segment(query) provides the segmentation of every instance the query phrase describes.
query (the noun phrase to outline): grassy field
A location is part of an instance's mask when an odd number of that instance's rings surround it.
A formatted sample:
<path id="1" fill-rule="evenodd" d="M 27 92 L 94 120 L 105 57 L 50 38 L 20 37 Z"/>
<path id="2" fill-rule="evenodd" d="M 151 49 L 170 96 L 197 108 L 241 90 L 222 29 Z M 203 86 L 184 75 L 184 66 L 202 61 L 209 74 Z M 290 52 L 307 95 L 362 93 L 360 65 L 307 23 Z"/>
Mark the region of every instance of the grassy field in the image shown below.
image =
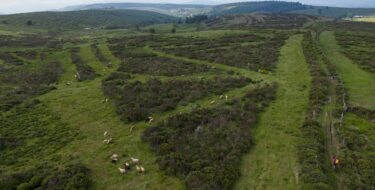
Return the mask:
<path id="1" fill-rule="evenodd" d="M 375 22 L 375 16 L 370 16 L 366 17 L 360 18 L 355 18 L 351 19 L 352 21 L 365 22 Z"/>
<path id="2" fill-rule="evenodd" d="M 351 105 L 357 106 L 361 106 L 370 109 L 375 110 L 375 101 L 374 103 L 375 95 L 375 86 L 372 84 L 375 84 L 375 75 L 374 75 L 359 68 L 357 65 L 353 64 L 351 60 L 347 58 L 342 54 L 339 46 L 337 44 L 333 32 L 327 32 L 322 33 L 320 37 L 320 41 L 322 45 L 324 52 L 331 62 L 335 64 L 339 73 L 343 79 L 349 95 L 349 101 Z"/>
<path id="3" fill-rule="evenodd" d="M 28 169 L 48 163 L 57 168 L 64 168 L 72 163 L 81 163 L 91 170 L 89 177 L 93 182 L 91 189 L 132 189 L 166 189 L 180 190 L 188 188 L 187 176 L 171 173 L 160 165 L 160 153 L 151 151 L 153 145 L 141 140 L 145 130 L 178 115 L 187 115 L 199 108 L 214 109 L 225 104 L 230 109 L 235 100 L 243 99 L 249 91 L 277 82 L 276 98 L 268 105 L 264 104 L 265 111 L 256 110 L 253 114 L 254 123 L 245 126 L 254 126 L 251 134 L 234 140 L 252 140 L 255 145 L 242 151 L 248 152 L 241 157 L 234 169 L 237 173 L 231 176 L 230 188 L 235 182 L 234 189 L 298 189 L 302 187 L 301 168 L 298 159 L 298 145 L 303 144 L 301 128 L 306 118 L 312 86 L 312 80 L 309 66 L 305 59 L 302 42 L 304 38 L 302 34 L 286 34 L 287 41 L 284 45 L 272 46 L 257 51 L 270 51 L 274 56 L 277 63 L 274 69 L 267 72 L 245 68 L 235 65 L 220 63 L 220 59 L 205 59 L 204 54 L 200 57 L 180 54 L 155 46 L 155 43 L 169 42 L 171 47 L 179 47 L 188 38 L 187 43 L 207 45 L 201 51 L 223 46 L 218 39 L 224 40 L 226 44 L 234 44 L 244 48 L 258 48 L 255 43 L 262 43 L 266 37 L 277 36 L 274 30 L 251 29 L 247 30 L 212 30 L 198 31 L 196 25 L 179 25 L 175 34 L 170 31 L 175 25 L 160 24 L 142 28 L 138 30 L 84 31 L 63 33 L 59 38 L 69 41 L 61 44 L 61 48 L 44 49 L 43 60 L 40 52 L 35 60 L 24 58 L 20 60 L 38 72 L 37 64 L 58 61 L 62 64 L 63 72 L 50 86 L 54 89 L 31 97 L 28 101 L 36 98 L 40 103 L 40 112 L 27 108 L 29 102 L 25 101 L 14 107 L 12 111 L 17 110 L 19 106 L 24 106 L 26 111 L 16 118 L 31 116 L 24 121 L 40 116 L 40 122 L 44 127 L 31 126 L 41 131 L 47 129 L 44 134 L 46 138 L 58 138 L 50 145 L 40 147 L 47 149 L 38 156 L 21 158 L 17 164 L 7 163 L 0 165 L 0 181 L 17 172 L 28 173 Z M 172 108 L 159 111 L 146 112 L 155 119 L 151 124 L 141 118 L 131 123 L 124 115 L 123 108 L 131 110 L 132 104 L 121 104 L 124 99 L 115 99 L 127 92 L 126 97 L 135 96 L 129 85 L 138 82 L 141 89 L 153 79 L 160 80 L 162 84 L 174 80 L 192 80 L 192 85 L 201 80 L 213 81 L 207 86 L 215 86 L 215 77 L 244 77 L 252 79 L 237 88 L 233 88 L 233 83 L 218 93 L 208 90 L 198 98 L 187 101 L 178 100 L 176 104 L 171 104 Z M 336 43 L 333 32 L 324 32 L 320 38 L 325 54 L 336 66 L 345 83 L 351 105 L 374 109 L 375 89 L 375 76 L 361 69 L 341 53 L 340 47 Z M 153 58 L 145 57 L 132 66 L 146 62 L 158 64 L 167 71 L 171 68 L 157 62 L 155 58 L 164 58 L 163 63 L 177 64 L 179 61 L 204 66 L 211 70 L 201 71 L 187 68 L 188 73 L 179 73 L 173 69 L 175 75 L 161 74 L 152 70 L 147 72 L 140 70 L 132 72 L 124 67 L 118 70 L 122 63 L 132 56 L 137 57 L 131 51 L 122 53 L 132 48 L 136 49 L 142 54 L 153 54 Z M 326 127 L 326 134 L 330 154 L 335 154 L 340 150 L 338 139 L 330 140 L 330 128 L 335 121 L 335 88 L 330 88 L 329 94 L 331 102 L 327 103 L 323 110 L 321 124 Z M 375 137 L 372 130 L 374 124 L 349 112 L 344 122 L 346 128 L 364 134 L 372 142 Z M 131 157 L 139 158 L 146 170 L 146 174 L 139 174 L 133 169 L 123 175 L 119 173 L 118 168 Z M 98 75 L 90 79 L 78 82 L 75 77 L 78 64 L 73 64 L 71 59 L 79 61 L 93 69 Z M 22 130 L 23 120 L 13 123 L 8 120 L 8 131 Z M 246 34 L 253 34 L 264 39 L 257 40 L 245 38 L 231 39 Z M 103 144 L 105 130 L 114 139 L 112 144 Z M 5 143 L 6 155 L 16 155 L 23 151 L 8 149 Z M 111 154 L 118 154 L 121 160 L 117 163 L 112 163 L 110 158 Z M 153 100 L 158 95 L 142 91 L 141 95 Z M 72 133 L 63 133 L 70 136 L 64 138 L 58 131 L 63 129 Z M 106 84 L 114 84 L 114 93 L 106 88 Z M 39 134 L 32 134 L 29 143 L 34 146 L 33 141 Z M 7 35 L 13 32 L 0 29 L 0 35 Z M 55 149 L 54 145 L 61 141 L 69 141 Z M 0 150 L 2 145 L 2 133 L 7 134 L 7 130 L 2 130 L 0 136 Z M 15 51 L 25 51 L 24 47 L 11 47 Z M 143 99 L 139 105 L 145 106 L 148 99 Z M 203 147 L 205 153 L 215 146 Z M 157 29 L 156 34 L 150 34 L 150 28 Z M 234 51 L 229 45 L 222 51 Z M 171 89 L 178 91 L 179 85 L 172 85 Z M 0 60 L 0 66 L 10 63 Z M 161 90 L 160 95 L 165 96 L 169 94 Z M 30 48 L 41 52 L 41 47 Z M 72 51 L 79 60 L 71 57 Z M 243 125 L 234 119 L 233 124 Z M 327 73 L 329 68 L 321 63 Z M 64 126 L 54 131 L 54 126 Z M 227 101 L 223 99 L 224 95 L 229 97 Z M 221 51 L 213 56 L 219 57 Z M 129 102 L 137 103 L 138 99 Z M 66 38 L 74 35 L 74 39 Z M 53 117 L 59 118 L 54 122 Z M 27 147 L 20 144 L 21 148 Z M 212 142 L 220 142 L 216 139 Z M 240 170 L 241 176 L 237 176 Z"/>
<path id="4" fill-rule="evenodd" d="M 296 155 L 297 154 L 296 145 L 298 144 L 299 128 L 302 124 L 304 119 L 304 112 L 307 110 L 309 89 L 310 84 L 309 69 L 305 61 L 301 47 L 302 36 L 293 36 L 288 40 L 286 45 L 282 48 L 278 66 L 275 77 L 278 84 L 278 92 L 275 101 L 266 110 L 262 115 L 254 134 L 256 146 L 252 151 L 243 158 L 242 169 L 242 175 L 235 189 L 279 189 L 282 187 L 286 189 L 298 189 L 298 176 L 299 170 Z"/>
<path id="5" fill-rule="evenodd" d="M 158 168 L 156 157 L 149 149 L 149 145 L 141 141 L 140 137 L 144 130 L 151 125 L 145 122 L 125 123 L 121 120 L 112 103 L 103 101 L 105 97 L 102 90 L 102 80 L 118 68 L 120 60 L 113 56 L 107 45 L 104 41 L 100 41 L 98 46 L 101 51 L 110 61 L 114 67 L 108 68 L 95 57 L 89 43 L 79 44 L 79 57 L 100 75 L 93 80 L 79 82 L 75 81 L 76 67 L 72 62 L 69 48 L 65 50 L 48 54 L 45 61 L 59 60 L 63 64 L 64 72 L 56 86 L 56 89 L 37 98 L 54 114 L 59 116 L 66 126 L 77 131 L 77 136 L 71 138 L 74 139 L 55 153 L 40 160 L 34 159 L 30 163 L 37 164 L 46 161 L 59 165 L 64 165 L 73 162 L 81 162 L 91 170 L 91 177 L 94 183 L 93 189 L 185 189 L 181 179 L 167 175 Z M 188 61 L 194 64 L 203 64 L 216 67 L 225 71 L 233 71 L 256 80 L 264 80 L 261 84 L 273 82 L 274 77 L 270 74 L 266 75 L 244 69 L 198 60 L 171 55 L 145 48 L 141 51 L 150 51 L 158 54 L 159 56 Z M 223 102 L 217 95 L 210 95 L 202 99 L 184 105 L 180 105 L 174 110 L 153 115 L 157 122 L 179 113 L 188 113 L 197 107 L 212 107 Z M 147 173 L 143 176 L 132 171 L 125 175 L 120 175 L 117 168 L 129 157 L 139 157 Z M 244 87 L 232 90 L 226 93 L 229 99 L 240 98 L 250 89 L 257 87 L 253 83 Z M 104 139 L 103 134 L 107 130 L 115 141 L 108 145 L 102 143 Z M 211 33 L 209 32 L 195 33 L 196 35 L 211 36 L 209 34 L 222 35 L 230 31 L 216 31 Z M 110 160 L 110 156 L 115 153 L 120 155 L 120 163 L 115 165 Z M 134 74 L 134 80 L 144 80 L 150 76 Z M 193 74 L 192 76 L 179 76 L 175 79 L 187 79 L 199 77 Z M 210 78 L 211 74 L 203 74 L 202 76 Z M 167 80 L 169 77 L 160 77 L 161 80 Z M 292 43 L 299 39 L 293 38 Z M 215 104 L 209 103 L 215 99 Z M 85 35 L 85 39 L 91 40 Z"/>

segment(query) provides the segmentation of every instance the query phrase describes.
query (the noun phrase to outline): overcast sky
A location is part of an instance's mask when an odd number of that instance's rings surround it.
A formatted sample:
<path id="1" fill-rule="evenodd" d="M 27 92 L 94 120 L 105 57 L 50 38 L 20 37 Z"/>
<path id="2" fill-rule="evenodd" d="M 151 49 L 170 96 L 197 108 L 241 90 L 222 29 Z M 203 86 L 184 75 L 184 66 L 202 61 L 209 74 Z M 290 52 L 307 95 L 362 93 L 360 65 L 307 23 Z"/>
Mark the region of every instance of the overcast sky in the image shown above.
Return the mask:
<path id="1" fill-rule="evenodd" d="M 16 13 L 23 12 L 40 11 L 54 9 L 62 8 L 66 6 L 72 5 L 83 4 L 100 3 L 121 2 L 137 2 L 160 3 L 185 3 L 190 1 L 188 0 L 0 0 L 0 13 Z M 341 6 L 339 7 L 375 7 L 375 0 L 300 0 L 299 2 L 314 5 Z M 209 0 L 210 2 L 213 1 L 220 3 L 238 2 L 242 0 Z M 205 0 L 194 1 L 204 3 L 209 1 Z M 299 1 L 295 0 L 293 1 Z"/>

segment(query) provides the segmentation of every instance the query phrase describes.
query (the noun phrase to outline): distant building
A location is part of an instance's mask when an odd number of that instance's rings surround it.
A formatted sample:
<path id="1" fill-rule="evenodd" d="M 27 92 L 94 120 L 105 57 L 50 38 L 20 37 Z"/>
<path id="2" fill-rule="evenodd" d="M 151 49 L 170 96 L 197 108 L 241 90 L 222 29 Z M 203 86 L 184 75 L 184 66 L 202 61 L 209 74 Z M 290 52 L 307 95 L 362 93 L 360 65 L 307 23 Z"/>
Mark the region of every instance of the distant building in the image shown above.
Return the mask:
<path id="1" fill-rule="evenodd" d="M 364 18 L 364 16 L 356 15 L 354 15 L 353 18 Z"/>

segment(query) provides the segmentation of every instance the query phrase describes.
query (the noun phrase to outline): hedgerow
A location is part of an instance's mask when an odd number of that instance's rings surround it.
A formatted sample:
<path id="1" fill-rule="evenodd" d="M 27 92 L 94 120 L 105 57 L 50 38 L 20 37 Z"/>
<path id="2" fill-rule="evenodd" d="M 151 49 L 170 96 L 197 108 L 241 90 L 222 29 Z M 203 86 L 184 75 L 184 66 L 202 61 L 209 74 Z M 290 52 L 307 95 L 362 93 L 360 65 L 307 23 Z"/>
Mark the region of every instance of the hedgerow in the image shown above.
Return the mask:
<path id="1" fill-rule="evenodd" d="M 323 60 L 317 56 L 321 53 L 316 40 L 313 38 L 314 34 L 313 32 L 308 32 L 304 35 L 303 44 L 303 50 L 306 60 L 310 67 L 310 71 L 312 78 L 312 86 L 309 98 L 309 109 L 303 125 L 301 128 L 303 140 L 300 143 L 298 147 L 298 159 L 301 166 L 301 170 L 300 174 L 302 182 L 302 189 L 335 189 L 335 183 L 334 178 L 330 170 L 330 164 L 325 147 L 325 137 L 323 128 L 319 120 L 322 109 L 328 99 L 328 87 L 329 79 L 326 73 L 324 73 L 319 62 Z"/>
<path id="2" fill-rule="evenodd" d="M 69 164 L 65 166 L 57 168 L 58 167 L 53 167 L 49 164 L 45 163 L 46 164 L 26 170 L 6 175 L 0 175 L 0 190 L 9 190 L 13 189 L 22 190 L 41 189 L 56 190 L 75 189 L 86 190 L 91 189 L 92 185 L 92 181 L 90 177 L 90 170 L 84 165 L 80 163 Z"/>

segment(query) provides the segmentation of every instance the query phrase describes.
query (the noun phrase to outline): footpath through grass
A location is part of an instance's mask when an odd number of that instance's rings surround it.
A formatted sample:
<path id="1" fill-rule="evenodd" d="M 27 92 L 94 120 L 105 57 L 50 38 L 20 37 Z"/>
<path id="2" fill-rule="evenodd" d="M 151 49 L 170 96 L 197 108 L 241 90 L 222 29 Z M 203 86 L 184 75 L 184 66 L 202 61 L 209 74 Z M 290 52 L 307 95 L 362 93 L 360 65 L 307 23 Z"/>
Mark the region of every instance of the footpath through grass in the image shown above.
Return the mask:
<path id="1" fill-rule="evenodd" d="M 360 68 L 349 59 L 342 54 L 340 48 L 337 44 L 333 32 L 326 31 L 321 34 L 320 39 L 323 49 L 326 55 L 331 62 L 336 65 L 337 70 L 344 82 L 347 91 L 349 96 L 349 101 L 351 105 L 356 106 L 364 107 L 373 110 L 375 109 L 375 75 L 365 71 Z"/>
<path id="2" fill-rule="evenodd" d="M 282 49 L 275 77 L 278 84 L 278 90 L 276 99 L 265 111 L 261 116 L 258 126 L 254 131 L 254 140 L 256 144 L 253 149 L 243 158 L 242 169 L 242 175 L 235 188 L 236 189 L 298 189 L 298 176 L 297 149 L 296 145 L 298 144 L 300 129 L 305 117 L 305 113 L 308 105 L 308 99 L 311 80 L 309 73 L 309 68 L 305 60 L 302 50 L 301 42 L 303 37 L 299 34 L 290 38 Z"/>

